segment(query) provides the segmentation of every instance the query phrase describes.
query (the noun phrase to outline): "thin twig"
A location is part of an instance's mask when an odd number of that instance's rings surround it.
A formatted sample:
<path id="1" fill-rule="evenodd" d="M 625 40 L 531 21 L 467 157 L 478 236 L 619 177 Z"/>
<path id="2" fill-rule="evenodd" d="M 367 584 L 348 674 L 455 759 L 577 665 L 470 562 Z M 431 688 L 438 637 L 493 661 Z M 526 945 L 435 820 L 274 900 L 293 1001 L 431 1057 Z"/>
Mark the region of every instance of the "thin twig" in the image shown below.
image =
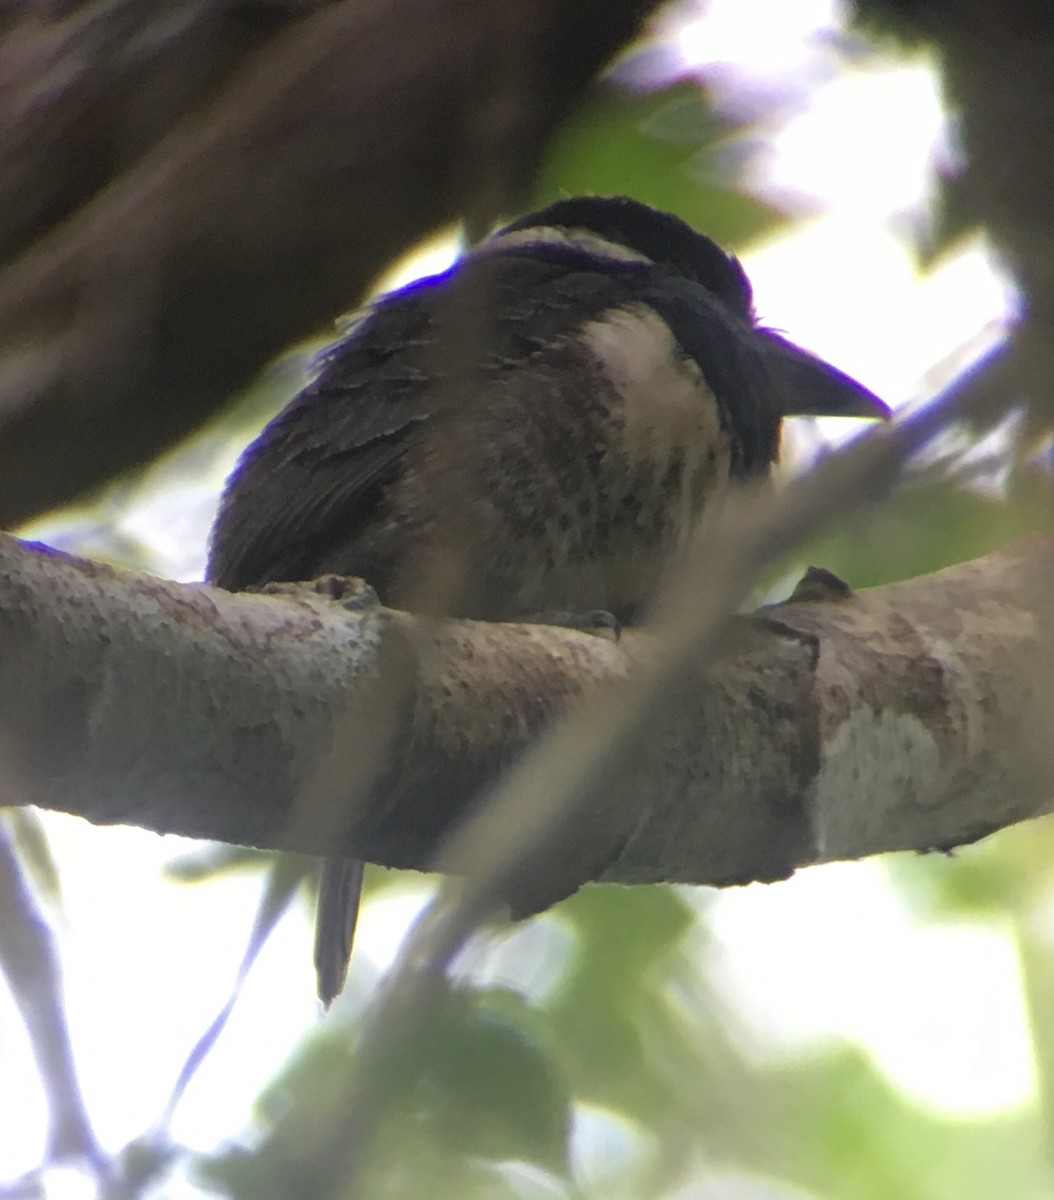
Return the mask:
<path id="1" fill-rule="evenodd" d="M 47 1162 L 80 1162 L 101 1171 L 105 1158 L 96 1140 L 77 1079 L 63 997 L 59 954 L 52 930 L 21 867 L 4 824 L 0 826 L 0 964 L 28 1034 L 43 1086 L 48 1108 Z"/>

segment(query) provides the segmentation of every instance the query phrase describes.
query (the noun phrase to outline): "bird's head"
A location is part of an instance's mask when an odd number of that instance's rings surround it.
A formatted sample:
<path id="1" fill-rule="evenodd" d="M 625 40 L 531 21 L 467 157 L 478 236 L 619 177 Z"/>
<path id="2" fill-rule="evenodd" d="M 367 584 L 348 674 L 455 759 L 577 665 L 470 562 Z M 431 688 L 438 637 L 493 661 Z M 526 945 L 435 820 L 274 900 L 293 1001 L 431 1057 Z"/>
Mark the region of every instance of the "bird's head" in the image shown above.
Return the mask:
<path id="1" fill-rule="evenodd" d="M 730 310 L 746 320 L 753 320 L 753 298 L 751 284 L 739 260 L 679 218 L 627 197 L 586 196 L 564 199 L 522 217 L 503 228 L 497 236 L 504 237 L 522 231 L 535 242 L 552 236 L 614 258 L 634 258 L 666 267 L 706 288 Z"/>
<path id="2" fill-rule="evenodd" d="M 665 268 L 674 284 L 683 279 L 693 290 L 700 286 L 734 318 L 750 325 L 770 375 L 782 415 L 824 415 L 887 419 L 891 411 L 878 397 L 843 372 L 757 323 L 751 284 L 739 259 L 679 218 L 626 196 L 582 196 L 560 200 L 507 224 L 495 234 L 495 245 L 558 246 L 616 264 L 640 262 Z M 691 304 L 671 285 L 670 307 L 683 313 Z"/>

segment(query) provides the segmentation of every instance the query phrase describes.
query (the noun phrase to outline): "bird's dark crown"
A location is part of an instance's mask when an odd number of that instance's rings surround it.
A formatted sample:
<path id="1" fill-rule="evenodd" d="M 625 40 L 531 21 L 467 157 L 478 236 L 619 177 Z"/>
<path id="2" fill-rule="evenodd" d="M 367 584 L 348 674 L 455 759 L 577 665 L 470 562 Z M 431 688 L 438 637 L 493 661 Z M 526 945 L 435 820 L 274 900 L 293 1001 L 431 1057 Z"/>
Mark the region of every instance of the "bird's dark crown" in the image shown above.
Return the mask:
<path id="1" fill-rule="evenodd" d="M 538 211 L 524 215 L 501 229 L 499 235 L 536 229 L 582 230 L 669 267 L 701 284 L 734 312 L 748 319 L 753 317 L 753 301 L 751 285 L 738 259 L 722 250 L 717 244 L 674 215 L 660 211 L 629 197 L 586 196 L 560 200 Z"/>

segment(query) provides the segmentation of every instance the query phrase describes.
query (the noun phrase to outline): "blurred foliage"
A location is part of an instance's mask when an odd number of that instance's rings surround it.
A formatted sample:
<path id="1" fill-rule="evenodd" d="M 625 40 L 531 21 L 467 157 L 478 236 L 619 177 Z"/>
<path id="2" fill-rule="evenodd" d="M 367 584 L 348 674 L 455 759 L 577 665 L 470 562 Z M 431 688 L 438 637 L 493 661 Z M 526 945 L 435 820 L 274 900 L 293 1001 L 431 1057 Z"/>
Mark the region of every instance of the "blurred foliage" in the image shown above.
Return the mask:
<path id="1" fill-rule="evenodd" d="M 683 1042 L 661 985 L 671 954 L 694 922 L 693 912 L 673 889 L 658 887 L 645 889 L 597 886 L 585 888 L 560 907 L 560 916 L 575 932 L 577 950 L 561 985 L 545 1010 L 576 1094 L 646 1124 L 661 1122 L 677 1105 L 677 1078 L 692 1048 Z"/>
<path id="2" fill-rule="evenodd" d="M 929 854 L 900 854 L 888 856 L 887 865 L 892 883 L 918 920 L 934 922 L 974 919 L 984 921 L 1013 919 L 1030 910 L 1035 898 L 1042 898 L 1054 883 L 1054 821 L 1043 819 L 1005 828 L 972 846 Z"/>
<path id="3" fill-rule="evenodd" d="M 837 530 L 810 546 L 807 561 L 830 570 L 857 589 L 915 577 L 975 558 L 1006 545 L 1027 533 L 1051 529 L 1054 524 L 1054 487 L 1049 473 L 1024 470 L 1015 473 L 1002 493 L 978 490 L 959 477 L 909 479 L 873 511 L 839 522 Z"/>
<path id="4" fill-rule="evenodd" d="M 740 172 L 749 146 L 744 127 L 717 116 L 698 82 L 683 82 L 649 95 L 606 88 L 564 128 L 553 145 L 536 185 L 534 199 L 540 206 L 566 195 L 588 193 L 629 195 L 678 215 L 720 243 L 739 247 L 778 228 L 787 219 L 776 209 L 743 190 Z"/>
<path id="5" fill-rule="evenodd" d="M 490 1177 L 479 1169 L 482 1161 L 526 1161 L 557 1177 L 567 1176 L 570 1097 L 562 1071 L 539 1032 L 541 1024 L 522 997 L 506 989 L 438 987 L 433 1004 L 406 1037 L 384 1051 L 383 1090 L 377 1104 L 388 1116 L 371 1142 L 371 1156 L 378 1194 L 389 1196 L 443 1195 L 476 1195 L 473 1181 Z M 248 1153 L 236 1149 L 200 1163 L 201 1173 L 238 1197 L 343 1196 L 346 1171 L 346 1099 L 356 1066 L 351 1029 L 330 1023 L 312 1036 L 289 1067 L 260 1097 L 258 1107 L 265 1138 Z"/>
<path id="6" fill-rule="evenodd" d="M 837 1181 L 836 1195 L 842 1200 L 982 1200 L 997 1195 L 1013 1196 L 1018 1200 L 1049 1194 L 1049 1174 L 1041 1129 L 1035 1114 L 1011 1113 L 987 1120 L 945 1120 L 904 1099 L 887 1082 L 862 1050 L 847 1046 L 831 1047 L 823 1054 L 774 1073 L 772 1087 L 787 1086 L 793 1106 L 793 1146 L 784 1140 L 792 1161 L 772 1164 L 818 1194 L 830 1194 L 833 1179 Z"/>
<path id="7" fill-rule="evenodd" d="M 207 842 L 170 860 L 165 866 L 165 875 L 175 882 L 194 884 L 208 881 L 232 872 L 244 870 L 256 870 L 273 864 L 278 855 L 273 853 L 224 843 Z"/>
<path id="8" fill-rule="evenodd" d="M 0 822 L 5 827 L 22 867 L 33 886 L 42 898 L 60 911 L 62 907 L 61 878 L 41 816 L 35 809 L 20 807 L 0 808 Z"/>

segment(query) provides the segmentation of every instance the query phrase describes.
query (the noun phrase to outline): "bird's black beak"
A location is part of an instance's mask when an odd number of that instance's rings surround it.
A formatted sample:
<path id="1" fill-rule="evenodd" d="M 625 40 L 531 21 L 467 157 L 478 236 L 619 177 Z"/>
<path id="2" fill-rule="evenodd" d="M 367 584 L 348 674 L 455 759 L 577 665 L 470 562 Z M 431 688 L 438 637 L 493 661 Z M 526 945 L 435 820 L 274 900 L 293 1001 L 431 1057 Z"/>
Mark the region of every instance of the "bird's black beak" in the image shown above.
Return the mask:
<path id="1" fill-rule="evenodd" d="M 816 356 L 794 345 L 772 331 L 761 330 L 767 350 L 766 354 L 779 398 L 783 415 L 837 416 L 888 420 L 892 414 L 890 408 L 873 393 L 847 375 Z"/>

